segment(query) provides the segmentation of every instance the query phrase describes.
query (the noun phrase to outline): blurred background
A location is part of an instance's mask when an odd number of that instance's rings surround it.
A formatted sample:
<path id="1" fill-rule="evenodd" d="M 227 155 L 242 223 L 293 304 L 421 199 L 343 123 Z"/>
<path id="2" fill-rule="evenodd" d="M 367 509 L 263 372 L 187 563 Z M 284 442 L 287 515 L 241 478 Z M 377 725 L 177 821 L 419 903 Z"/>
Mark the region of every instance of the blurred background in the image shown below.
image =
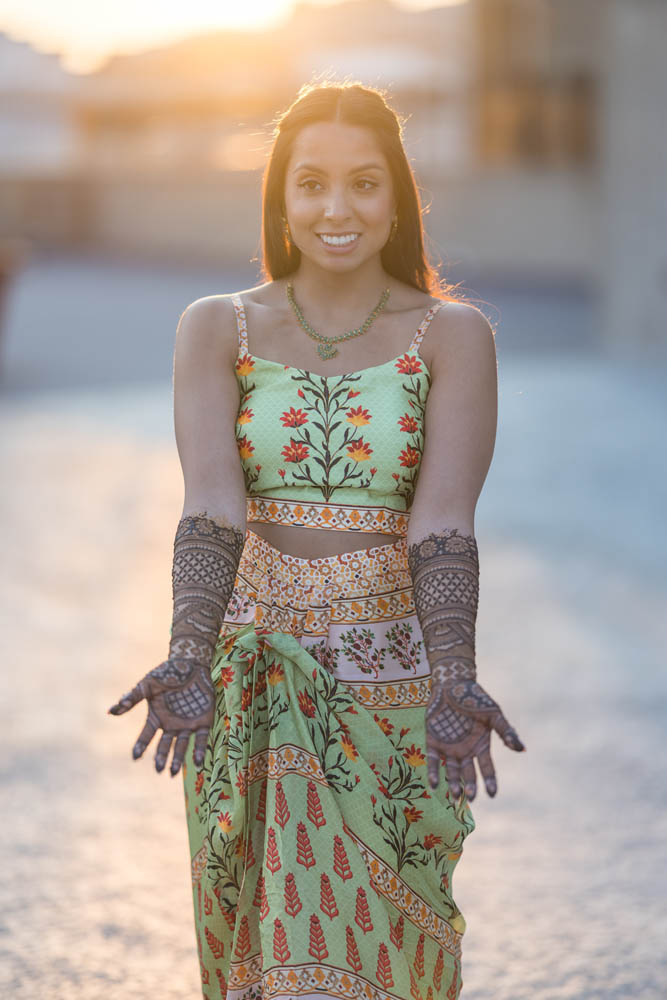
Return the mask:
<path id="1" fill-rule="evenodd" d="M 0 653 L 3 665 L 0 861 L 0 993 L 13 998 L 196 998 L 200 993 L 181 782 L 153 771 L 153 745 L 138 764 L 130 760 L 144 708 L 112 720 L 105 709 L 165 656 L 171 615 L 171 555 L 183 494 L 171 413 L 173 343 L 179 315 L 197 297 L 247 288 L 259 282 L 260 188 L 275 116 L 290 104 L 303 82 L 326 76 L 380 86 L 405 120 L 405 142 L 424 200 L 430 252 L 444 276 L 486 313 L 496 330 L 500 399 L 496 454 L 476 512 L 481 567 L 478 674 L 520 732 L 529 752 L 515 756 L 495 741 L 500 794 L 491 802 L 482 790 L 472 808 L 478 824 L 457 870 L 454 894 L 468 922 L 463 967 L 464 1000 L 662 999 L 667 995 L 665 672 L 666 625 L 667 249 L 667 7 L 662 0 L 467 0 L 451 3 L 350 0 L 336 3 L 272 1 L 115 4 L 94 11 L 80 0 L 5 0 L 0 11 L 0 513 L 2 552 Z"/>

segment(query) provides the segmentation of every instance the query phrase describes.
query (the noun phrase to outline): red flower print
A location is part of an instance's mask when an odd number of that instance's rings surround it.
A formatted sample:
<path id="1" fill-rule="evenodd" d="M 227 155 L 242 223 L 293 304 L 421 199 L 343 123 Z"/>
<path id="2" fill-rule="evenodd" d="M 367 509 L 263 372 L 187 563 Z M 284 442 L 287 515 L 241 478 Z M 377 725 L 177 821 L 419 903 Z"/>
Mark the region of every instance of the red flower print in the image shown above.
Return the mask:
<path id="1" fill-rule="evenodd" d="M 286 462 L 299 462 L 305 459 L 309 455 L 309 451 L 308 447 L 290 438 L 290 444 L 283 447 L 281 454 Z"/>
<path id="2" fill-rule="evenodd" d="M 346 416 L 346 420 L 356 426 L 362 426 L 367 424 L 370 422 L 371 416 L 370 412 L 361 406 L 347 410 Z"/>
<path id="3" fill-rule="evenodd" d="M 393 473 L 392 476 L 397 482 L 399 479 L 400 478 L 398 473 Z"/>
<path id="4" fill-rule="evenodd" d="M 367 443 L 361 438 L 349 443 L 347 450 L 349 457 L 353 459 L 354 461 L 359 462 L 368 460 L 373 451 Z"/>
<path id="5" fill-rule="evenodd" d="M 401 466 L 408 467 L 414 467 L 420 462 L 420 455 L 418 451 L 410 446 L 407 446 L 400 454 L 399 458 Z"/>
<path id="6" fill-rule="evenodd" d="M 409 433 L 415 433 L 418 428 L 418 423 L 415 417 L 408 414 L 406 414 L 399 419 L 398 422 L 401 431 Z"/>
<path id="7" fill-rule="evenodd" d="M 377 468 L 375 467 L 371 467 L 370 472 L 371 476 L 374 476 L 377 472 Z"/>
<path id="8" fill-rule="evenodd" d="M 299 389 L 297 394 L 300 398 L 305 399 L 305 395 L 301 388 Z"/>
<path id="9" fill-rule="evenodd" d="M 255 368 L 251 355 L 245 354 L 236 361 L 236 371 L 239 375 L 244 376 L 249 375 Z"/>
<path id="10" fill-rule="evenodd" d="M 418 373 L 422 371 L 422 366 L 420 360 L 415 356 L 407 353 L 396 361 L 395 366 L 400 373 L 409 375 Z"/>
<path id="11" fill-rule="evenodd" d="M 360 395 L 360 391 L 356 391 L 351 389 L 349 390 L 348 391 L 348 399 L 350 399 Z"/>
<path id="12" fill-rule="evenodd" d="M 388 717 L 381 718 L 374 712 L 374 719 L 385 735 L 390 735 L 394 728 L 394 725 L 390 723 Z"/>
<path id="13" fill-rule="evenodd" d="M 442 842 L 442 837 L 432 834 L 427 834 L 424 839 L 423 844 L 424 848 L 429 850 L 437 844 Z"/>
<path id="14" fill-rule="evenodd" d="M 230 665 L 222 668 L 220 674 L 220 678 L 222 685 L 226 688 L 233 679 L 234 675 L 234 668 Z"/>
<path id="15" fill-rule="evenodd" d="M 419 820 L 423 817 L 423 811 L 417 809 L 413 806 L 406 806 L 403 810 L 405 816 L 409 824 L 410 824 Z"/>
<path id="16" fill-rule="evenodd" d="M 303 714 L 309 717 L 313 717 L 315 714 L 315 705 L 309 693 L 301 690 L 298 695 L 299 706 Z"/>
<path id="17" fill-rule="evenodd" d="M 237 442 L 239 453 L 241 459 L 249 459 L 252 455 L 254 451 L 254 447 L 249 439 L 245 435 L 238 439 Z"/>
<path id="18" fill-rule="evenodd" d="M 278 471 L 279 475 L 283 478 L 285 477 L 286 471 L 283 469 L 279 469 Z"/>
<path id="19" fill-rule="evenodd" d="M 294 407 L 290 407 L 289 411 L 284 411 L 280 418 L 280 419 L 285 427 L 295 427 L 300 426 L 308 422 L 308 418 L 305 412 L 301 409 L 295 410 Z"/>
<path id="20" fill-rule="evenodd" d="M 257 464 L 255 467 L 256 471 L 261 471 L 261 464 Z"/>

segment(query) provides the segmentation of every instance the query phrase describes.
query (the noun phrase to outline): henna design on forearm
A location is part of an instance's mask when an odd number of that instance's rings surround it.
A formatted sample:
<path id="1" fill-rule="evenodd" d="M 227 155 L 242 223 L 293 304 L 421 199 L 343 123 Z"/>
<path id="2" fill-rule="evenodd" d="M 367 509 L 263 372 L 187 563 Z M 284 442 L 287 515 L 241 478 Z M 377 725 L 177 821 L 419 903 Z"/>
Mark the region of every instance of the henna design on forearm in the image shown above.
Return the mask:
<path id="1" fill-rule="evenodd" d="M 157 748 L 155 760 L 157 771 L 163 770 L 173 740 L 176 740 L 171 769 L 172 776 L 177 773 L 182 763 L 190 736 L 195 733 L 194 762 L 199 767 L 203 762 L 208 733 L 214 716 L 215 692 L 210 675 L 210 667 L 224 615 L 232 592 L 245 540 L 245 532 L 220 517 L 210 517 L 204 512 L 187 515 L 180 520 L 175 537 L 172 576 L 174 612 L 168 659 L 152 670 L 108 711 L 115 715 L 124 713 L 145 697 L 148 705 L 148 718 L 133 750 L 135 760 L 142 755 L 159 727 L 164 731 Z"/>
<path id="2" fill-rule="evenodd" d="M 477 545 L 473 535 L 459 535 L 457 528 L 445 528 L 439 533 L 433 532 L 408 548 L 408 563 L 413 581 L 415 609 L 421 625 L 433 680 L 437 681 L 457 679 L 463 677 L 475 677 L 475 635 L 479 585 L 479 566 Z"/>
<path id="3" fill-rule="evenodd" d="M 426 712 L 428 778 L 432 787 L 437 787 L 440 758 L 445 763 L 449 788 L 456 799 L 461 795 L 463 780 L 468 799 L 472 800 L 476 793 L 475 756 L 478 761 L 489 795 L 496 795 L 497 784 L 490 752 L 490 731 L 495 728 L 507 746 L 517 750 L 526 749 L 495 701 L 476 681 L 475 638 L 479 585 L 479 564 L 476 540 L 473 535 L 459 535 L 457 528 L 446 528 L 408 546 L 408 562 L 412 578 L 415 609 L 421 625 L 428 659 L 431 667 L 431 693 Z"/>

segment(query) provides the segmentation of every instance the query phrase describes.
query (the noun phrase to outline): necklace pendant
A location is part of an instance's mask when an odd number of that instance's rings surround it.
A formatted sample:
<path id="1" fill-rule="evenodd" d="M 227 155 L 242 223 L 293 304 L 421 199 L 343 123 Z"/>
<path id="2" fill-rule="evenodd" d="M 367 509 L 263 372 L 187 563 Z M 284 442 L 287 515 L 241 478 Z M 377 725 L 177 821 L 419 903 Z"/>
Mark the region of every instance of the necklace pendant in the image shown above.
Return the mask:
<path id="1" fill-rule="evenodd" d="M 327 360 L 332 358 L 338 354 L 338 350 L 333 345 L 324 343 L 320 343 L 317 348 L 319 356 L 323 359 Z"/>

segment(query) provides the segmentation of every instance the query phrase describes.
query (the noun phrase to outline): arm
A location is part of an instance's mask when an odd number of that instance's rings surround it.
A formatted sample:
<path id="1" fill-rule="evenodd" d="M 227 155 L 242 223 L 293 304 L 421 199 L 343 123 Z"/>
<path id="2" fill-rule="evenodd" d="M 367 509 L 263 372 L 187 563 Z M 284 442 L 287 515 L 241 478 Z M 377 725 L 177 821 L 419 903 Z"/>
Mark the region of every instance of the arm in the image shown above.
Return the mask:
<path id="1" fill-rule="evenodd" d="M 135 759 L 141 756 L 159 728 L 164 729 L 156 751 L 156 770 L 163 771 L 172 743 L 176 739 L 171 768 L 172 777 L 180 769 L 191 735 L 195 734 L 194 761 L 201 766 L 214 713 L 215 692 L 210 676 L 210 668 L 223 618 L 231 595 L 244 543 L 246 524 L 245 487 L 234 431 L 239 398 L 234 371 L 236 352 L 236 326 L 231 304 L 211 296 L 192 303 L 181 316 L 176 337 L 174 360 L 174 411 L 176 442 L 184 476 L 185 493 L 183 510 L 175 535 L 172 573 L 173 617 L 168 658 L 142 678 L 133 689 L 108 710 L 113 715 L 123 714 L 145 697 L 149 716 L 132 752 Z"/>
<path id="2" fill-rule="evenodd" d="M 479 585 L 479 561 L 474 529 L 474 512 L 494 453 L 497 419 L 497 371 L 493 331 L 483 314 L 473 307 L 457 304 L 443 308 L 431 327 L 436 341 L 426 419 L 425 448 L 407 534 L 409 568 L 413 583 L 416 612 L 421 625 L 431 672 L 431 694 L 426 712 L 428 774 L 431 787 L 437 787 L 439 759 L 444 757 L 449 787 L 456 798 L 461 794 L 461 776 L 469 801 L 476 795 L 475 756 L 490 796 L 495 796 L 497 785 L 489 748 L 491 729 L 495 729 L 507 745 L 516 750 L 526 749 L 494 700 L 476 681 L 475 635 Z"/>

